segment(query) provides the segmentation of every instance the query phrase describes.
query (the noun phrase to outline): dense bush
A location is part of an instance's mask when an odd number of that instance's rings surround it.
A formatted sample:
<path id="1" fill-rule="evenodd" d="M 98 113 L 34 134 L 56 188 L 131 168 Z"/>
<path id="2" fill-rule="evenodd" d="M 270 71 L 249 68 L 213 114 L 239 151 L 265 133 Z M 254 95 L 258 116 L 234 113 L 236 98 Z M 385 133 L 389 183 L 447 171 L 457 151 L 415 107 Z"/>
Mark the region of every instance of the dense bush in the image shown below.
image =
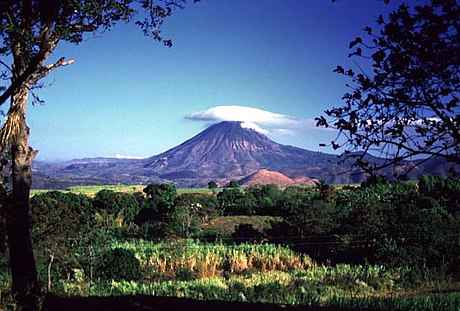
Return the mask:
<path id="1" fill-rule="evenodd" d="M 274 241 L 284 240 L 317 259 L 335 262 L 363 263 L 368 262 L 396 266 L 407 265 L 423 267 L 448 267 L 453 271 L 459 262 L 458 233 L 458 212 L 453 209 L 459 208 L 457 199 L 460 193 L 459 180 L 450 178 L 423 177 L 418 186 L 410 182 L 389 182 L 381 178 L 374 177 L 369 179 L 360 187 L 338 191 L 333 187 L 320 181 L 314 189 L 295 187 L 287 187 L 277 201 L 277 209 L 284 218 L 284 225 L 280 225 L 273 232 Z"/>
<path id="2" fill-rule="evenodd" d="M 217 194 L 217 199 L 219 203 L 219 207 L 224 215 L 247 215 L 252 212 L 252 208 L 253 202 L 246 202 L 245 198 L 251 198 L 245 195 L 242 190 L 238 187 L 232 187 L 224 189 Z"/>
<path id="3" fill-rule="evenodd" d="M 186 205 L 187 206 L 195 205 L 197 208 L 195 209 L 197 215 L 200 219 L 201 222 L 209 221 L 221 214 L 219 208 L 219 203 L 215 195 L 211 195 L 206 193 L 183 193 L 176 197 L 174 204 L 175 208 Z"/>
<path id="4" fill-rule="evenodd" d="M 318 192 L 311 189 L 299 187 L 289 186 L 291 187 L 286 187 L 282 193 L 280 198 L 277 203 L 277 207 L 278 211 L 281 216 L 287 216 L 291 215 L 293 211 L 297 209 L 299 204 L 306 201 L 310 201 L 318 198 Z"/>
<path id="5" fill-rule="evenodd" d="M 31 219 L 32 229 L 34 236 L 40 239 L 60 238 L 64 240 L 78 235 L 83 229 L 92 227 L 94 223 L 94 211 L 92 208 L 91 199 L 84 195 L 79 195 L 72 193 L 67 193 L 55 191 L 52 191 L 36 195 L 30 200 L 31 208 Z"/>
<path id="6" fill-rule="evenodd" d="M 266 236 L 262 233 L 260 231 L 256 230 L 252 224 L 240 224 L 235 227 L 235 230 L 232 234 L 232 238 L 238 243 L 252 243 L 256 242 L 259 243 L 265 240 Z"/>
<path id="7" fill-rule="evenodd" d="M 108 280 L 113 280 L 117 281 L 126 280 L 138 280 L 142 277 L 141 271 L 140 262 L 135 256 L 134 251 L 127 249 L 120 248 L 116 248 L 107 251 L 100 257 L 99 261 L 96 266 L 96 276 Z"/>
<path id="8" fill-rule="evenodd" d="M 160 214 L 164 214 L 174 207 L 174 202 L 177 196 L 177 189 L 173 186 L 168 184 L 160 183 L 154 183 L 149 185 L 142 190 L 147 196 L 147 202 L 145 207 L 152 209 L 156 212 Z"/>
<path id="9" fill-rule="evenodd" d="M 186 205 L 181 205 L 174 207 L 174 210 L 168 214 L 168 218 L 164 225 L 165 233 L 169 236 L 176 236 L 186 238 L 188 238 L 199 232 L 201 222 L 201 218 L 199 216 L 199 211 L 202 206 L 198 203 L 193 203 Z"/>
<path id="10" fill-rule="evenodd" d="M 423 196 L 434 198 L 444 204 L 450 213 L 451 213 L 458 218 L 460 218 L 460 179 L 450 178 L 445 179 L 437 176 L 423 176 L 420 180 L 418 184 L 420 193 Z"/>
<path id="11" fill-rule="evenodd" d="M 79 195 L 72 193 L 53 191 L 48 192 L 36 195 L 31 199 L 31 233 L 35 249 L 42 250 L 37 253 L 37 262 L 46 265 L 49 255 L 54 257 L 53 271 L 60 275 L 68 273 L 73 268 L 80 267 L 81 257 L 79 253 L 75 252 L 75 248 L 81 241 L 86 239 L 87 234 L 93 230 L 95 225 L 94 212 L 92 208 L 91 199 L 84 195 Z"/>
<path id="12" fill-rule="evenodd" d="M 452 235 L 451 228 L 455 225 L 455 221 L 440 198 L 421 196 L 415 184 L 404 182 L 393 182 L 389 183 L 380 183 L 345 192 L 338 198 L 337 207 L 347 213 L 342 221 L 339 230 L 341 242 L 337 246 L 335 250 L 340 258 L 344 258 L 356 262 L 361 262 L 365 260 L 372 262 L 380 262 L 394 266 L 402 265 L 423 266 L 438 266 L 453 259 L 450 249 L 455 239 L 455 235 Z"/>
<path id="13" fill-rule="evenodd" d="M 216 217 L 220 214 L 217 208 L 217 199 L 213 195 L 197 193 L 182 193 L 175 199 L 174 206 L 171 210 L 167 212 L 163 227 L 165 230 L 165 234 L 169 236 L 175 236 L 187 238 L 196 235 L 201 230 L 200 226 L 203 222 L 207 222 Z"/>
<path id="14" fill-rule="evenodd" d="M 142 228 L 141 229 L 145 238 L 151 238 L 164 236 L 165 234 L 164 226 L 168 219 L 168 214 L 174 211 L 174 203 L 177 196 L 177 189 L 172 185 L 160 183 L 153 183 L 144 188 L 143 191 L 146 195 L 146 199 L 142 199 L 138 194 L 135 196 L 141 203 L 139 212 L 133 221 Z"/>
<path id="15" fill-rule="evenodd" d="M 280 214 L 277 208 L 278 203 L 282 196 L 282 192 L 278 186 L 273 184 L 267 185 L 260 185 L 252 186 L 246 189 L 246 193 L 250 193 L 253 197 L 255 201 L 255 214 L 260 215 L 272 215 L 272 216 Z"/>
<path id="16" fill-rule="evenodd" d="M 139 212 L 140 208 L 139 202 L 133 195 L 125 193 L 110 191 L 112 190 L 102 190 L 97 193 L 93 199 L 92 204 L 96 211 L 107 211 L 112 214 L 116 215 L 121 214 L 124 220 L 129 223 L 134 221 L 135 218 Z"/>

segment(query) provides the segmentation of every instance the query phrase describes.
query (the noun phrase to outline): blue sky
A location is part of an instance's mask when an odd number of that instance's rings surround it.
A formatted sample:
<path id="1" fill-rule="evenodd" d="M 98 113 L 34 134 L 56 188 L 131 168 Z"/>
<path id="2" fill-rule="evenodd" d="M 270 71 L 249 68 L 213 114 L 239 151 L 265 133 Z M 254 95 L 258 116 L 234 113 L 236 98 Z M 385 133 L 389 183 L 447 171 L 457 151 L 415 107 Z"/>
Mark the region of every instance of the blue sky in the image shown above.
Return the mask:
<path id="1" fill-rule="evenodd" d="M 50 85 L 37 93 L 46 103 L 30 107 L 27 115 L 31 133 L 31 146 L 39 151 L 38 160 L 59 160 L 76 158 L 119 155 L 145 157 L 157 154 L 177 145 L 204 129 L 212 120 L 201 117 L 205 114 L 214 116 L 212 108 L 222 106 L 240 106 L 254 108 L 296 122 L 289 124 L 254 122 L 272 139 L 280 143 L 326 152 L 333 150 L 318 147 L 319 142 L 328 142 L 336 136 L 334 132 L 314 128 L 312 120 L 326 109 L 340 104 L 340 98 L 347 90 L 344 78 L 332 72 L 336 65 L 355 66 L 348 56 L 348 43 L 357 36 L 364 35 L 363 28 L 368 25 L 375 25 L 377 15 L 394 8 L 398 1 L 389 6 L 378 0 L 340 0 L 334 3 L 329 0 L 205 0 L 197 4 L 189 4 L 186 9 L 178 11 L 162 25 L 164 35 L 173 40 L 173 48 L 168 48 L 144 36 L 134 24 L 119 24 L 110 31 L 96 36 L 89 36 L 78 46 L 61 43 L 53 56 L 77 60 L 73 65 L 57 69 L 45 82 Z M 235 115 L 250 113 L 237 107 Z"/>

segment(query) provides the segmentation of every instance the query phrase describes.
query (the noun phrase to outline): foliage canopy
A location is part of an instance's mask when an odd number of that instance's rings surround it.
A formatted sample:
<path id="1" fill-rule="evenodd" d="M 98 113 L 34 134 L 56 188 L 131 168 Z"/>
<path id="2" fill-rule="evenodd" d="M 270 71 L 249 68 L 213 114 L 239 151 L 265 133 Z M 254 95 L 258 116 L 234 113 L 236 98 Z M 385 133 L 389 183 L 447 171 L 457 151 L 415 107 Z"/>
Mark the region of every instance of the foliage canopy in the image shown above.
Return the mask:
<path id="1" fill-rule="evenodd" d="M 460 163 L 460 112 L 459 103 L 460 81 L 460 24 L 459 20 L 460 8 L 458 1 L 452 0 L 439 1 L 432 0 L 427 4 L 421 4 L 410 8 L 407 4 L 402 4 L 386 18 L 379 16 L 377 23 L 380 29 L 378 32 L 370 27 L 365 27 L 369 40 L 358 37 L 350 43 L 350 57 L 358 58 L 361 63 L 358 71 L 337 66 L 335 72 L 349 77 L 351 90 L 343 96 L 344 105 L 325 111 L 329 121 L 323 116 L 316 118 L 318 126 L 335 127 L 341 134 L 331 145 L 335 149 L 345 146 L 352 150 L 363 150 L 356 163 L 365 168 L 373 169 L 394 164 L 414 156 L 441 157 L 453 163 Z M 387 161 L 378 165 L 370 166 L 364 159 L 364 154 L 373 151 L 378 152 L 386 157 Z"/>

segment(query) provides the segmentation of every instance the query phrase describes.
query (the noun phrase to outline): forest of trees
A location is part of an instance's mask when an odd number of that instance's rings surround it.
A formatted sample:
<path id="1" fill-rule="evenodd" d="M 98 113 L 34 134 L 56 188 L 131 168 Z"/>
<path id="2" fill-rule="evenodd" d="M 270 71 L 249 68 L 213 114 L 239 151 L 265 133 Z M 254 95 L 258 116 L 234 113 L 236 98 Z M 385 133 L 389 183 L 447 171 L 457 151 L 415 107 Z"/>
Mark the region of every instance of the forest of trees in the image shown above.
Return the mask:
<path id="1" fill-rule="evenodd" d="M 53 268 L 66 274 L 74 267 L 85 266 L 81 260 L 87 260 L 87 252 L 90 246 L 95 250 L 106 241 L 107 235 L 125 238 L 140 238 L 148 240 L 187 238 L 215 241 L 223 238 L 215 228 L 211 230 L 202 225 L 219 217 L 232 216 L 272 216 L 283 221 L 274 221 L 271 228 L 262 232 L 250 225 L 242 223 L 235 228 L 231 238 L 224 237 L 225 243 L 238 243 L 244 241 L 262 241 L 295 246 L 295 250 L 302 252 L 321 262 L 376 263 L 392 266 L 443 267 L 452 273 L 459 273 L 460 184 L 459 179 L 431 177 L 423 177 L 418 183 L 404 182 L 389 182 L 379 179 L 372 179 L 358 187 L 343 190 L 320 182 L 314 187 L 293 187 L 281 188 L 275 185 L 252 186 L 244 189 L 236 187 L 219 189 L 216 193 L 177 193 L 176 188 L 167 184 L 151 184 L 144 189 L 144 193 L 131 194 L 102 190 L 92 198 L 72 193 L 53 191 L 35 195 L 31 200 L 32 212 L 32 235 L 36 252 L 43 264 L 52 255 L 54 259 Z M 83 253 L 75 249 L 82 246 Z"/>
<path id="2" fill-rule="evenodd" d="M 168 184 L 150 184 L 141 192 L 126 193 L 102 190 L 91 196 L 65 191 L 50 191 L 34 195 L 31 200 L 31 233 L 39 280 L 43 290 L 67 294 L 71 293 L 107 295 L 114 282 L 136 281 L 141 290 L 143 284 L 160 284 L 163 280 L 192 281 L 208 274 L 214 277 L 222 274 L 224 279 L 269 272 L 257 271 L 263 265 L 298 275 L 316 266 L 316 271 L 327 269 L 332 273 L 344 273 L 336 269 L 351 269 L 348 276 L 331 276 L 335 292 L 347 286 L 349 278 L 358 278 L 354 286 L 358 288 L 366 270 L 377 271 L 371 284 L 378 290 L 393 288 L 395 283 L 414 288 L 438 282 L 455 282 L 460 276 L 460 179 L 425 176 L 418 181 L 388 181 L 379 177 L 370 177 L 359 186 L 334 187 L 321 181 L 310 187 L 281 187 L 274 185 L 260 185 L 242 188 L 233 183 L 226 187 L 187 193 Z M 8 275 L 7 249 L 3 222 L 0 227 L 0 285 L 3 277 Z M 198 263 L 199 256 L 214 256 L 218 256 L 214 270 L 197 270 L 204 262 Z M 162 261 L 148 261 L 149 256 L 177 260 L 163 267 L 164 273 L 155 272 Z M 301 295 L 301 287 L 288 287 L 276 289 L 281 298 L 284 291 L 295 291 L 295 295 Z M 260 256 L 252 259 L 230 259 L 240 247 L 239 256 Z M 255 267 L 243 269 L 245 260 L 252 260 Z M 270 261 L 274 258 L 287 261 L 271 266 Z M 334 284 L 334 278 L 343 278 L 343 283 Z M 234 294 L 215 292 L 223 297 Z M 196 260 L 191 267 L 187 260 Z M 254 299 L 266 299 L 257 294 Z M 309 296 L 301 296 L 308 303 Z M 264 285 L 274 289 L 271 283 Z"/>

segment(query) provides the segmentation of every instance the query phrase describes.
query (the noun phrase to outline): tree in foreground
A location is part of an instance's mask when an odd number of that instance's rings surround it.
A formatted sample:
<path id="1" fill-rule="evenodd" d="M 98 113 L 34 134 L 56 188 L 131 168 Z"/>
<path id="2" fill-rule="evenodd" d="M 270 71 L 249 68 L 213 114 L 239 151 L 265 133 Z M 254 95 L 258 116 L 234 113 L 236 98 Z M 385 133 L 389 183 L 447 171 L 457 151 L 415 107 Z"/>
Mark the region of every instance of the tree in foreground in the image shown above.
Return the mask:
<path id="1" fill-rule="evenodd" d="M 6 220 L 12 281 L 12 290 L 19 309 L 30 310 L 37 309 L 39 293 L 35 263 L 30 239 L 28 215 L 29 211 L 29 196 L 32 179 L 31 163 L 37 152 L 29 146 L 29 129 L 26 123 L 26 111 L 30 96 L 36 102 L 41 100 L 33 93 L 34 88 L 41 87 L 41 80 L 57 68 L 68 65 L 74 62 L 63 57 L 54 62 L 48 63 L 59 42 L 65 41 L 75 44 L 81 43 L 86 33 L 96 33 L 109 29 L 119 21 L 130 22 L 140 12 L 141 19 L 136 22 L 146 34 L 170 47 L 172 42 L 163 38 L 159 28 L 165 19 L 172 14 L 174 8 L 182 5 L 185 0 L 63 0 L 1 0 L 0 5 L 0 55 L 1 77 L 4 84 L 0 86 L 0 108 L 4 108 L 9 99 L 9 106 L 5 121 L 0 131 L 0 147 L 2 154 L 10 158 L 12 193 L 7 197 L 6 184 L 2 183 L 0 194 Z"/>
<path id="2" fill-rule="evenodd" d="M 318 126 L 333 127 L 340 132 L 339 137 L 331 143 L 334 150 L 344 146 L 350 151 L 363 151 L 356 161 L 359 166 L 372 170 L 397 164 L 403 160 L 418 156 L 428 159 L 435 157 L 439 157 L 456 164 L 460 164 L 460 109 L 459 105 L 460 83 L 460 12 L 458 0 L 432 0 L 427 4 L 419 5 L 412 8 L 402 4 L 386 18 L 380 15 L 377 21 L 380 30 L 377 34 L 370 26 L 365 28 L 369 38 L 368 42 L 359 37 L 350 43 L 350 56 L 360 59 L 359 71 L 355 71 L 338 66 L 334 71 L 348 77 L 352 82 L 348 85 L 351 90 L 343 96 L 344 105 L 325 111 L 326 116 L 316 118 Z M 383 163 L 370 166 L 363 155 L 375 152 L 388 159 Z"/>

